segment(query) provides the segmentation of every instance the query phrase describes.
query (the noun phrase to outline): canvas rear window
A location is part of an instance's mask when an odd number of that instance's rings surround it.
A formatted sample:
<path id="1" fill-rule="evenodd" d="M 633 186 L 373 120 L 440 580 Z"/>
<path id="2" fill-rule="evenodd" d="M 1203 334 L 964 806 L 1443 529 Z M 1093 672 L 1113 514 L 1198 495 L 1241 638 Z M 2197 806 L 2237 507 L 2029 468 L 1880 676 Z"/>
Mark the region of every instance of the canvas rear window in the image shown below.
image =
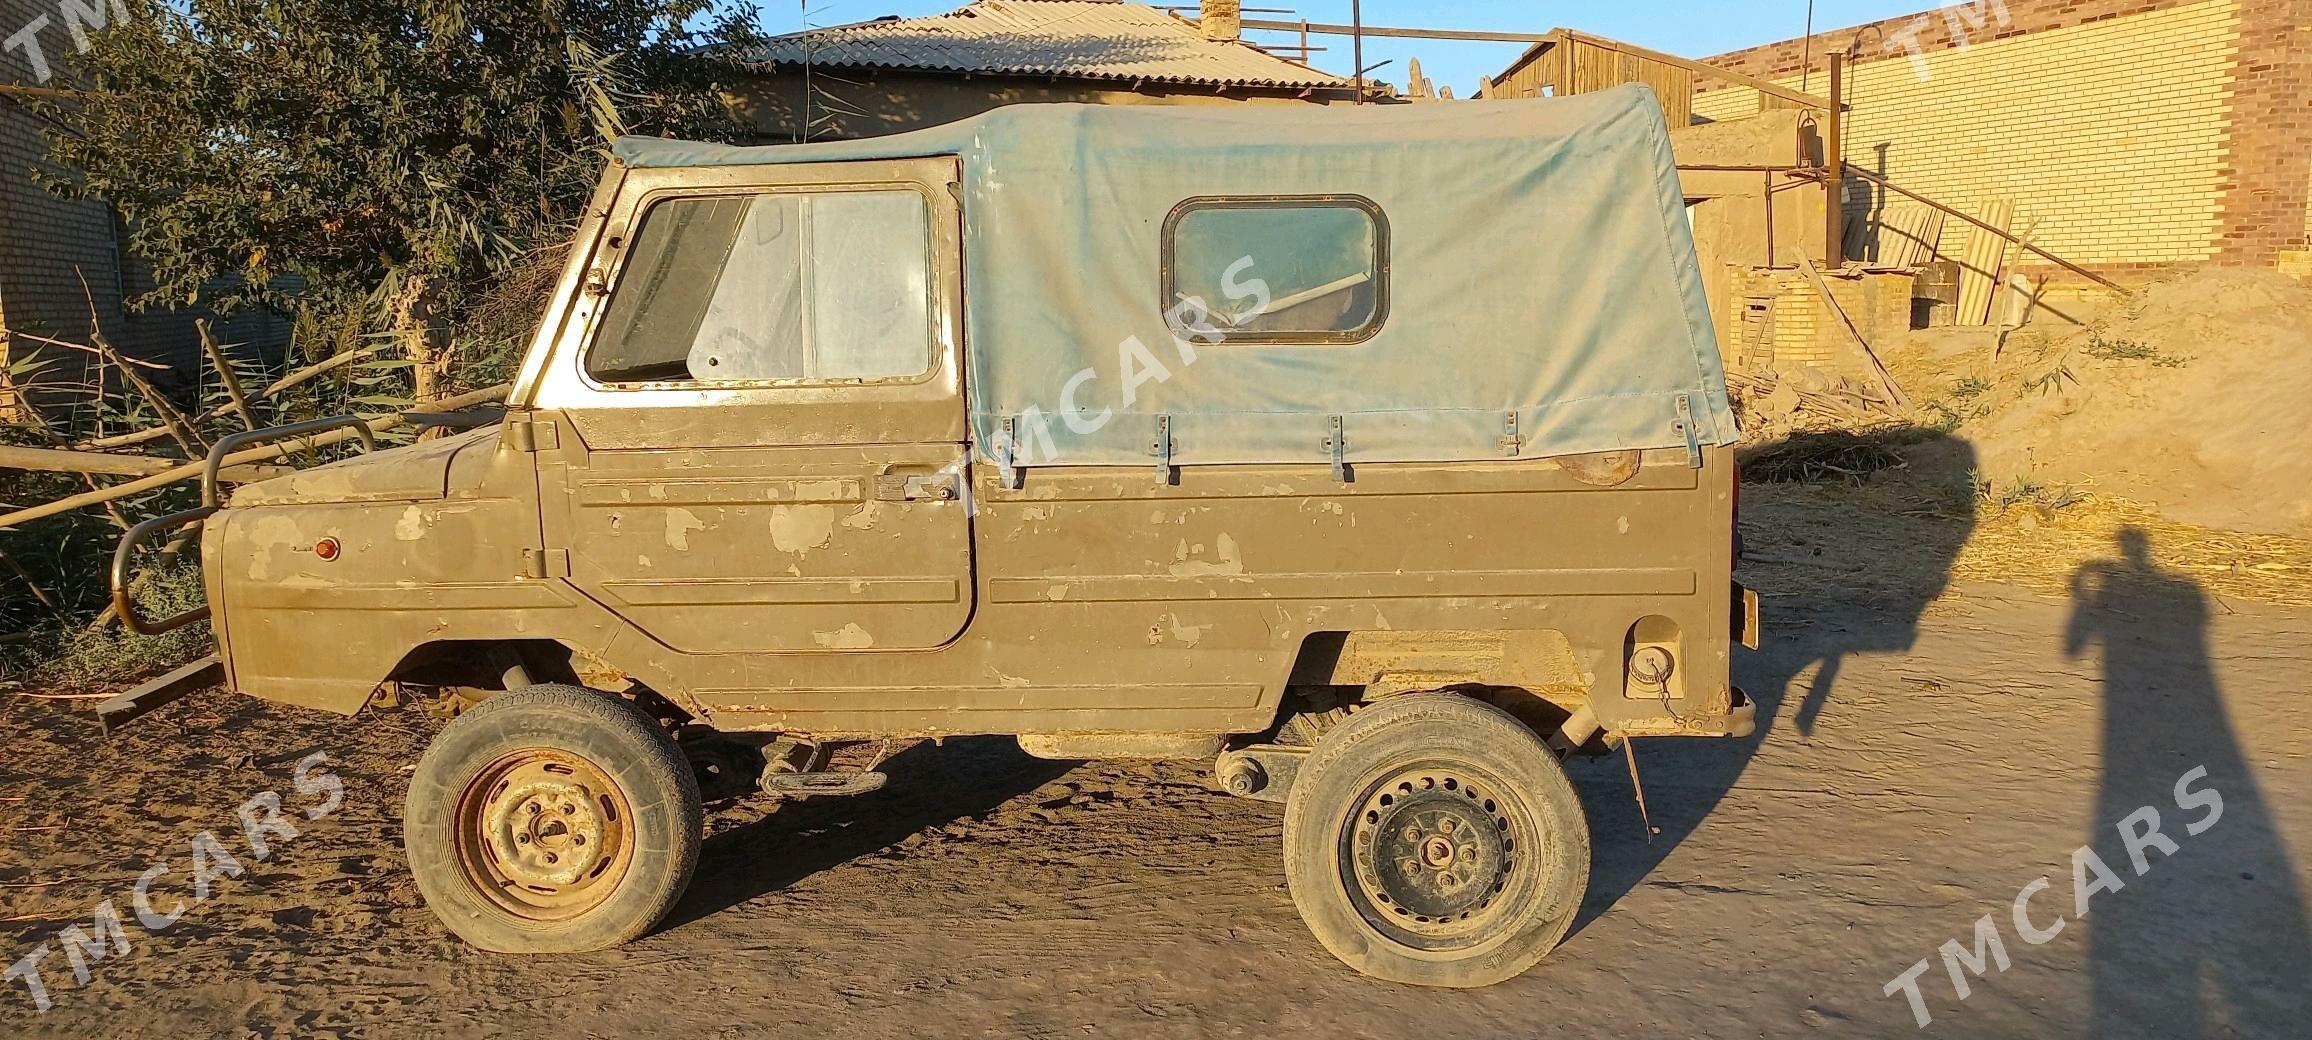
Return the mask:
<path id="1" fill-rule="evenodd" d="M 1249 343 L 1357 343 L 1373 337 L 1386 317 L 1388 288 L 1387 223 L 1378 206 L 1357 196 L 1296 196 L 1268 198 L 1203 198 L 1187 201 L 1174 210 L 1166 223 L 1164 269 L 1166 308 L 1190 304 L 1202 309 L 1227 341 Z"/>

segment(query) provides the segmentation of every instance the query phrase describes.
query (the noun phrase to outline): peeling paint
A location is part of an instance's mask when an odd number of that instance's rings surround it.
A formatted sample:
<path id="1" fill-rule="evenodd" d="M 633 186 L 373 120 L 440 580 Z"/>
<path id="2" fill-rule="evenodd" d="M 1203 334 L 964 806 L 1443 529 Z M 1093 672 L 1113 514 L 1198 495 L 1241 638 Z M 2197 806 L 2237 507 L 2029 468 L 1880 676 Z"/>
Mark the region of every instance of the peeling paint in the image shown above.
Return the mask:
<path id="1" fill-rule="evenodd" d="M 1617 529 L 1619 534 L 1626 535 L 1631 531 L 1631 524 L 1629 519 L 1626 515 L 1617 518 Z"/>
<path id="2" fill-rule="evenodd" d="M 1171 638 L 1186 647 L 1192 648 L 1200 642 L 1205 631 L 1212 627 L 1211 625 L 1196 626 L 1184 625 L 1176 614 L 1167 614 Z"/>
<path id="3" fill-rule="evenodd" d="M 793 496 L 796 500 L 806 502 L 829 501 L 842 501 L 855 496 L 848 481 L 836 479 L 830 480 L 796 482 L 792 489 Z"/>
<path id="4" fill-rule="evenodd" d="M 1204 548 L 1201 544 L 1192 548 L 1182 541 L 1177 561 L 1168 568 L 1174 577 L 1241 576 L 1245 571 L 1237 544 L 1231 535 L 1222 532 L 1216 540 L 1216 561 L 1190 558 L 1202 554 Z"/>
<path id="5" fill-rule="evenodd" d="M 669 547 L 681 552 L 689 551 L 689 532 L 706 530 L 707 525 L 687 509 L 673 508 L 667 511 L 665 521 L 665 540 Z"/>
<path id="6" fill-rule="evenodd" d="M 830 505 L 773 506 L 769 526 L 774 548 L 781 552 L 799 554 L 831 544 L 836 519 L 835 508 Z"/>
<path id="7" fill-rule="evenodd" d="M 881 504 L 871 501 L 842 518 L 841 523 L 846 529 L 863 531 L 872 530 L 881 522 Z"/>
<path id="8" fill-rule="evenodd" d="M 428 525 L 422 509 L 416 505 L 410 505 L 402 513 L 394 528 L 394 536 L 398 541 L 409 542 L 421 540 L 425 535 Z"/>
<path id="9" fill-rule="evenodd" d="M 271 582 L 276 576 L 274 565 L 278 556 L 289 551 L 300 536 L 300 525 L 288 516 L 259 514 L 251 524 L 246 536 L 248 540 L 257 550 L 249 555 L 248 579 L 257 582 Z"/>
<path id="10" fill-rule="evenodd" d="M 814 639 L 820 646 L 831 649 L 860 649 L 869 648 L 874 645 L 874 638 L 856 622 L 846 623 L 842 629 L 831 632 L 814 632 Z"/>

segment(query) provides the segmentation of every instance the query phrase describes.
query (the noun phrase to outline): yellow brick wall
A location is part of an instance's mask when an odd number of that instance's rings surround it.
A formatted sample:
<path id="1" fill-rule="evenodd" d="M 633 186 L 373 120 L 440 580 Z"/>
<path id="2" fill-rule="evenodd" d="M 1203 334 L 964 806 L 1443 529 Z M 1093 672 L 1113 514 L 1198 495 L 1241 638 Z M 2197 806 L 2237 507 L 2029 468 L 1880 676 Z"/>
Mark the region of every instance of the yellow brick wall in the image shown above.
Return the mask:
<path id="1" fill-rule="evenodd" d="M 2018 202 L 2017 226 L 2039 219 L 2034 242 L 2072 260 L 2092 265 L 2197 262 L 2212 259 L 2218 246 L 2221 179 L 2242 0 L 2203 0 L 2183 6 L 1925 54 L 1923 82 L 1906 54 L 1860 64 L 1850 76 L 1846 161 L 1940 200 L 1970 210 L 1988 196 L 2012 197 Z M 1713 119 L 1755 113 L 1759 95 L 1744 87 L 1703 93 L 1694 111 Z M 1958 256 L 1970 231 L 1955 220 L 1941 243 L 1945 256 Z M 1811 84 L 1819 94 L 1827 84 L 1819 68 Z"/>
<path id="2" fill-rule="evenodd" d="M 1787 373 L 1806 366 L 1862 382 L 1873 378 L 1869 368 L 1855 350 L 1843 325 L 1850 321 L 1866 341 L 1876 345 L 1888 343 L 1910 328 L 1912 279 L 1907 275 L 1875 274 L 1857 278 L 1829 276 L 1825 280 L 1845 320 L 1825 306 L 1812 281 L 1800 271 L 1739 268 L 1733 270 L 1720 330 L 1722 358 L 1734 368 L 1770 368 Z M 1768 301 L 1770 310 L 1763 330 L 1745 319 L 1753 301 Z M 1765 342 L 1751 341 L 1763 331 Z"/>
<path id="3" fill-rule="evenodd" d="M 1740 118 L 1758 113 L 1759 107 L 1759 93 L 1746 88 L 1730 88 L 1701 92 L 1695 98 L 1693 104 L 1693 114 L 1700 119 L 1714 122 Z"/>

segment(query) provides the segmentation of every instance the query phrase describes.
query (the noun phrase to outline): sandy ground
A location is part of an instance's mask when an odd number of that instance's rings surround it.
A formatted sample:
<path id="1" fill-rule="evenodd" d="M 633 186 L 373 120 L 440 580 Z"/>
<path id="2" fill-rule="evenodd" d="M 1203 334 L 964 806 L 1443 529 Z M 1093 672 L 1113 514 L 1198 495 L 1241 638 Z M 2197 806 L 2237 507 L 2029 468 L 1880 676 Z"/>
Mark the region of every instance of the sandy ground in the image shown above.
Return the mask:
<path id="1" fill-rule="evenodd" d="M 1959 430 L 1978 446 L 1983 477 L 2004 487 L 2019 483 L 2069 487 L 2151 503 L 2176 520 L 2228 529 L 2312 538 L 2312 429 L 2312 412 L 2296 404 L 2312 393 L 2312 286 L 2272 270 L 2210 268 L 2158 283 L 2079 330 L 2052 323 L 2033 325 L 2011 336 L 1994 362 L 1994 331 L 1939 327 L 1887 345 L 1887 363 L 1918 402 L 1935 402 L 1966 420 Z"/>
<path id="2" fill-rule="evenodd" d="M 1928 1035 L 1960 1037 L 2300 1037 L 2312 1016 L 2305 902 L 2312 885 L 2312 741 L 2304 707 L 2312 612 L 2224 603 L 2121 552 L 2088 569 L 2072 602 L 1992 585 L 1848 581 L 1887 557 L 1872 539 L 1825 537 L 1816 505 L 1769 491 L 1752 495 L 1752 542 L 1769 561 L 1747 575 L 1771 591 L 1769 648 L 1738 668 L 1763 710 L 1762 733 L 1744 742 L 1643 744 L 1638 753 L 1657 836 L 1648 841 L 1620 758 L 1574 765 L 1595 833 L 1594 885 L 1576 934 L 1529 976 L 1483 992 L 1424 991 L 1364 981 L 1329 959 L 1301 927 L 1280 880 L 1278 807 L 1211 794 L 1197 767 L 1040 763 L 999 739 L 906 750 L 877 795 L 716 814 L 696 887 L 669 927 L 619 952 L 517 960 L 463 948 L 424 909 L 402 866 L 396 826 L 408 768 L 436 723 L 414 707 L 346 722 L 211 692 L 171 707 L 110 742 L 63 705 L 0 698 L 0 956 L 22 957 L 110 896 L 124 911 L 138 872 L 165 857 L 159 909 L 187 896 L 188 840 L 208 829 L 249 868 L 159 936 L 128 924 L 131 953 L 94 963 L 83 987 L 60 951 L 42 963 L 54 1010 L 36 1014 L 21 981 L 0 990 L 0 1037 L 399 1036 L 1268 1037 L 1904 1036 L 1919 1033 L 1906 1000 L 1882 989 L 1922 957 Z M 345 805 L 255 862 L 232 815 L 247 796 L 274 789 L 295 809 L 294 763 L 316 750 L 333 756 Z M 1956 995 L 1937 949 L 1989 914 L 2011 963 Z M 2138 878 L 2112 825 L 2147 804 L 2179 846 Z M 2074 914 L 2073 850 L 2091 840 L 2124 885 Z M 2170 789 L 2197 765 L 2225 809 L 2198 837 Z M 2042 875 L 2052 883 L 2028 905 L 2034 928 L 2073 918 L 2043 946 L 2022 940 L 2009 913 L 2019 891 Z M 1773 522 L 1799 508 L 1815 527 Z"/>

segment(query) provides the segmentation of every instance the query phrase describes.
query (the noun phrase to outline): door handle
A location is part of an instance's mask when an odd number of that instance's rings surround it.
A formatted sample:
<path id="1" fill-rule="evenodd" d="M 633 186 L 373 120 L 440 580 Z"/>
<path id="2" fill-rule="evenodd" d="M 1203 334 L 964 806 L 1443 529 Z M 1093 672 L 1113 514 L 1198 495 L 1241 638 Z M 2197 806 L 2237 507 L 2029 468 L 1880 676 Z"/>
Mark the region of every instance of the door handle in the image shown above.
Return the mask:
<path id="1" fill-rule="evenodd" d="M 960 476 L 951 471 L 941 470 L 930 472 L 911 473 L 888 471 L 878 476 L 876 482 L 876 499 L 884 501 L 920 501 L 941 502 L 954 501 L 960 498 Z"/>

